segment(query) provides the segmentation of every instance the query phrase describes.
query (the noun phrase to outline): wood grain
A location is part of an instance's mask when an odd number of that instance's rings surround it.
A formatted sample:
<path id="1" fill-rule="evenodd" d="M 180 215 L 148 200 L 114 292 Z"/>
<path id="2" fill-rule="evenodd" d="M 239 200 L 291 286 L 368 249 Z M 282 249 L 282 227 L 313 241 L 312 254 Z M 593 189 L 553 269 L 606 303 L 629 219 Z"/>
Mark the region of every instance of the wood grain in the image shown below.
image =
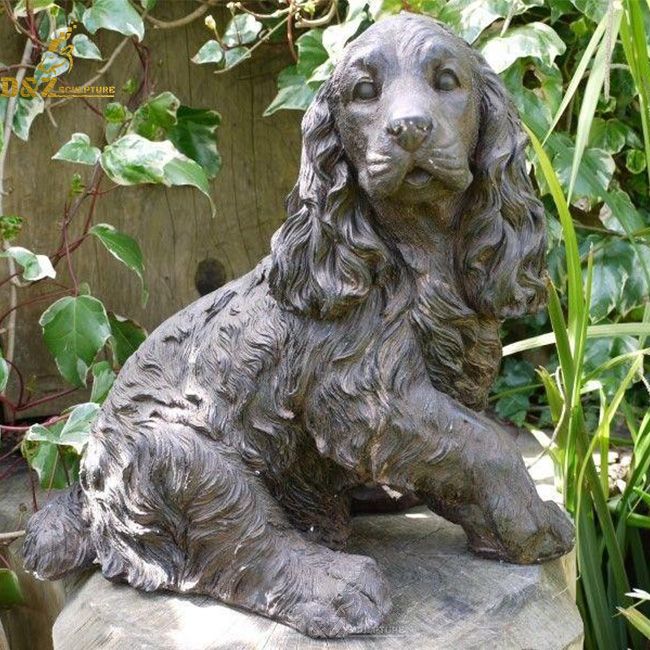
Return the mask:
<path id="1" fill-rule="evenodd" d="M 284 217 L 283 202 L 296 177 L 300 151 L 300 113 L 284 111 L 264 119 L 263 112 L 274 96 L 276 73 L 291 62 L 284 43 L 259 48 L 252 59 L 227 74 L 215 75 L 213 66 L 198 66 L 189 60 L 210 36 L 201 19 L 185 27 L 171 30 L 148 29 L 145 43 L 150 51 L 153 92 L 171 90 L 185 104 L 219 110 L 223 118 L 218 144 L 223 158 L 223 170 L 210 185 L 218 216 L 211 220 L 209 204 L 199 192 L 186 188 L 143 187 L 115 189 L 99 201 L 95 223 L 106 222 L 135 237 L 141 243 L 146 263 L 146 278 L 151 294 L 147 307 L 141 306 L 139 280 L 95 242 L 87 242 L 75 256 L 75 273 L 109 309 L 136 319 L 150 330 L 198 296 L 193 280 L 198 262 L 210 256 L 223 262 L 230 280 L 246 272 L 269 250 L 270 237 Z M 49 160 L 74 132 L 87 132 L 95 144 L 102 143 L 102 122 L 77 98 L 51 112 L 57 124 L 55 128 L 45 114 L 35 119 L 29 144 L 12 138 L 5 177 L 9 193 L 5 200 L 5 213 L 24 216 L 26 223 L 18 244 L 44 254 L 58 248 L 58 227 L 73 172 L 88 175 L 88 168 Z M 65 387 L 42 341 L 37 319 L 49 303 L 43 302 L 20 310 L 17 327 L 17 362 L 29 379 L 34 377 L 41 390 L 56 390 Z M 118 85 L 117 99 L 125 97 L 118 89 L 130 75 L 137 77 L 139 65 L 135 49 L 129 43 L 106 76 L 106 83 Z M 22 40 L 4 18 L 0 22 L 0 61 L 11 63 L 20 59 Z M 157 3 L 156 16 L 169 20 L 189 13 L 196 3 L 163 1 Z M 81 84 L 97 67 L 80 60 L 67 80 Z M 96 40 L 103 53 L 108 53 L 121 40 L 117 34 L 99 31 Z M 38 287 L 20 291 L 20 300 L 29 300 L 43 291 Z M 223 7 L 212 12 L 223 29 L 229 12 Z M 7 304 L 8 290 L 0 289 L 0 305 Z M 58 267 L 61 278 L 68 276 L 63 263 Z M 95 100 L 101 110 L 104 100 Z M 70 401 L 81 401 L 77 394 Z"/>

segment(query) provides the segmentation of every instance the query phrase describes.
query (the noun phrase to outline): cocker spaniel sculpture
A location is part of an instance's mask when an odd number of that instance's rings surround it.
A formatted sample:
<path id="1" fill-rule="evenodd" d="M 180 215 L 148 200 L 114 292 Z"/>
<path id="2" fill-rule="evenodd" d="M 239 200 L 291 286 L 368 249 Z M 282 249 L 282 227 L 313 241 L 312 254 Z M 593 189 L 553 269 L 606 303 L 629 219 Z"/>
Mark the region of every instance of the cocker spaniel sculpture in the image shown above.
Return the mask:
<path id="1" fill-rule="evenodd" d="M 518 563 L 538 563 L 566 553 L 573 545 L 573 527 L 556 504 L 541 501 L 513 441 L 480 412 L 500 362 L 499 323 L 538 309 L 545 299 L 545 219 L 526 172 L 522 128 L 501 81 L 476 51 L 431 19 L 405 13 L 376 23 L 347 47 L 330 80 L 320 90 L 303 120 L 304 144 L 299 179 L 287 202 L 288 218 L 272 239 L 272 254 L 245 276 L 198 300 L 160 326 L 126 363 L 95 423 L 82 464 L 80 483 L 32 516 L 25 541 L 25 565 L 39 576 L 53 579 L 97 563 L 106 577 L 144 589 L 205 594 L 281 621 L 311 636 L 339 636 L 376 631 L 390 610 L 389 589 L 374 559 L 340 552 L 349 531 L 351 489 L 370 482 L 416 493 L 433 511 L 464 527 L 471 549 L 482 556 Z"/>

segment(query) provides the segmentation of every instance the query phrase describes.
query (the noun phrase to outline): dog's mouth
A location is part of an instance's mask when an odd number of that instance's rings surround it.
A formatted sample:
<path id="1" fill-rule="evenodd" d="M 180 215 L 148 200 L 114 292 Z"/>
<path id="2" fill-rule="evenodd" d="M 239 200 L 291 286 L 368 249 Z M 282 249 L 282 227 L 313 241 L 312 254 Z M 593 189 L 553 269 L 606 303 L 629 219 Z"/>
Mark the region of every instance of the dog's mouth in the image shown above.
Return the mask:
<path id="1" fill-rule="evenodd" d="M 410 185 L 418 188 L 426 186 L 430 182 L 433 177 L 431 173 L 424 169 L 420 167 L 415 167 L 404 176 L 404 181 Z"/>

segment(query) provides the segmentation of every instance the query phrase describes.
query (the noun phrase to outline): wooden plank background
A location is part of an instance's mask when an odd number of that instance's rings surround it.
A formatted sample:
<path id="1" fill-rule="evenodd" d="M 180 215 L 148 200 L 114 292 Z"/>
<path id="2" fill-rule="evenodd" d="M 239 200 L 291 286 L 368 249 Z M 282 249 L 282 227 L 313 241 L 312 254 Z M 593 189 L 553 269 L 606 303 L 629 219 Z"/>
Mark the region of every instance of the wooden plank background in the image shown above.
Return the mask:
<path id="1" fill-rule="evenodd" d="M 102 299 L 109 309 L 139 321 L 149 330 L 199 296 L 193 283 L 198 262 L 211 256 L 223 263 L 229 280 L 249 270 L 269 249 L 270 238 L 284 217 L 284 199 L 296 179 L 300 150 L 300 113 L 283 111 L 267 118 L 261 115 L 274 96 L 276 73 L 291 62 L 285 42 L 261 46 L 250 60 L 227 74 L 215 75 L 213 66 L 192 64 L 190 59 L 210 36 L 201 18 L 188 26 L 167 30 L 148 27 L 144 43 L 150 49 L 154 93 L 170 89 L 185 105 L 217 109 L 222 115 L 218 146 L 223 158 L 223 169 L 210 185 L 218 216 L 211 220 L 208 201 L 195 189 L 146 186 L 116 189 L 99 200 L 95 223 L 106 222 L 137 238 L 143 250 L 150 297 L 147 306 L 141 306 L 139 280 L 93 240 L 88 242 L 74 255 L 76 276 L 90 285 L 92 294 Z M 58 248 L 58 228 L 72 175 L 80 171 L 89 180 L 88 168 L 49 160 L 73 132 L 86 132 L 95 145 L 102 143 L 102 123 L 78 98 L 51 111 L 56 127 L 45 113 L 35 120 L 28 144 L 12 137 L 5 174 L 6 181 L 5 214 L 18 214 L 25 218 L 24 230 L 17 243 L 42 254 Z M 36 381 L 41 391 L 65 388 L 48 351 L 42 342 L 38 318 L 48 303 L 39 303 L 20 310 L 17 325 L 16 360 L 30 382 Z M 117 100 L 124 97 L 119 88 L 130 75 L 137 79 L 140 65 L 134 47 L 128 44 L 105 77 L 106 84 L 118 86 Z M 0 17 L 0 61 L 9 64 L 20 61 L 23 39 L 4 17 Z M 184 16 L 197 6 L 191 1 L 159 0 L 154 15 L 167 20 Z M 84 83 L 101 64 L 78 61 L 65 82 Z M 95 40 L 106 57 L 120 39 L 118 35 L 100 30 Z M 217 8 L 213 13 L 222 31 L 230 12 Z M 37 296 L 40 288 L 19 289 L 19 301 Z M 8 289 L 0 291 L 0 302 L 7 304 Z M 58 265 L 60 277 L 66 277 L 65 263 Z M 99 109 L 108 100 L 94 100 Z M 106 179 L 104 189 L 112 184 Z"/>

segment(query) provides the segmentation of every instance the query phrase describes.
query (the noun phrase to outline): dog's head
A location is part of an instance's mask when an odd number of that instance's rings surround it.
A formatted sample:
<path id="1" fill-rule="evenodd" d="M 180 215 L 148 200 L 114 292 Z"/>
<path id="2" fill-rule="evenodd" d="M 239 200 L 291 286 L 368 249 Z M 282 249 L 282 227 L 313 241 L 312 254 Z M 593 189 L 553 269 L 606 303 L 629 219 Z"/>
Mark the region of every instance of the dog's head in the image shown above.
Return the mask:
<path id="1" fill-rule="evenodd" d="M 470 166 L 479 133 L 480 98 L 476 76 L 476 58 L 473 51 L 464 43 L 431 20 L 404 15 L 394 19 L 378 23 L 350 46 L 330 82 L 330 103 L 344 150 L 357 171 L 359 184 L 372 200 L 389 199 L 404 203 L 433 203 L 444 194 L 462 192 L 468 188 L 473 178 Z"/>
<path id="2" fill-rule="evenodd" d="M 378 213 L 406 214 L 411 211 L 426 215 L 429 207 L 433 224 L 452 233 L 454 268 L 463 300 L 477 312 L 501 319 L 520 315 L 537 309 L 545 297 L 544 274 L 545 228 L 542 205 L 535 199 L 525 166 L 525 138 L 513 106 L 501 82 L 482 57 L 466 43 L 429 18 L 404 13 L 375 24 L 349 45 L 329 81 L 323 85 L 303 121 L 303 153 L 299 180 L 288 199 L 288 220 L 274 237 L 271 288 L 278 299 L 294 309 L 322 319 L 336 317 L 365 298 L 382 273 L 394 260 L 394 237 L 400 238 L 399 224 L 384 235 Z M 456 207 L 448 223 L 436 223 L 436 206 L 444 202 Z"/>

